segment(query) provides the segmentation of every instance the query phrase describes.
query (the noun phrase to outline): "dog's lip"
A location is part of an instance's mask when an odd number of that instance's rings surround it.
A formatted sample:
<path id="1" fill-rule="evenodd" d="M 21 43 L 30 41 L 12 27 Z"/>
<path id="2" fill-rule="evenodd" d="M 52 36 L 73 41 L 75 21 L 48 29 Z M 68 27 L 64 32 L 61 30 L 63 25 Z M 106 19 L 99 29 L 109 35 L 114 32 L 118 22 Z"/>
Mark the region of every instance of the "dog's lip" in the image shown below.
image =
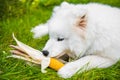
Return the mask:
<path id="1" fill-rule="evenodd" d="M 69 60 L 69 55 L 64 51 L 62 52 L 58 55 L 53 58 L 56 58 L 63 63 L 67 63 Z M 67 58 L 66 56 L 67 54 Z"/>
<path id="2" fill-rule="evenodd" d="M 60 55 L 55 56 L 55 58 L 59 58 L 65 54 L 67 53 L 64 51 L 59 54 Z"/>
<path id="3" fill-rule="evenodd" d="M 72 52 L 68 49 L 64 50 L 63 51 L 59 53 L 59 55 L 53 57 L 55 58 L 59 58 L 64 55 L 66 54 L 70 57 L 69 53 L 70 53 Z"/>

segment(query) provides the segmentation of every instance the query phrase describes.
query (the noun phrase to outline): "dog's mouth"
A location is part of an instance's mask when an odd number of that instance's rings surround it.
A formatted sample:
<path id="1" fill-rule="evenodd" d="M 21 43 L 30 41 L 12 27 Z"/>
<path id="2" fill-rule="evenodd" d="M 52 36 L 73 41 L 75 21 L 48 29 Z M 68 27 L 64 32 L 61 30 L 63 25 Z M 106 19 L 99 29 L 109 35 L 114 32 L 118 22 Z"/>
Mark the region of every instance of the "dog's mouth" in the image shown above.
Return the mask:
<path id="1" fill-rule="evenodd" d="M 69 55 L 67 53 L 63 52 L 61 54 L 54 57 L 55 58 L 56 58 L 63 63 L 67 63 L 69 60 Z"/>
<path id="2" fill-rule="evenodd" d="M 69 50 L 65 50 L 58 55 L 53 58 L 56 58 L 60 61 L 64 63 L 65 63 L 69 62 L 72 57 L 72 59 L 75 58 L 75 54 L 74 56 L 73 53 Z"/>

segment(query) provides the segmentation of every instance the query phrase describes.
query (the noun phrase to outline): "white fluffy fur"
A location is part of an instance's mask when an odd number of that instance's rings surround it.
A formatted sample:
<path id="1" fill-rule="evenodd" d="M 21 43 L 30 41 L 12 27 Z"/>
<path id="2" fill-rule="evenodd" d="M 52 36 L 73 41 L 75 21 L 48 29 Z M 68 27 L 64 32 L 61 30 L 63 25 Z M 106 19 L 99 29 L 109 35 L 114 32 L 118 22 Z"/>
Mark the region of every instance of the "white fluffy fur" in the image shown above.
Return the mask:
<path id="1" fill-rule="evenodd" d="M 48 50 L 49 52 L 49 56 L 54 57 L 58 55 L 63 51 L 67 49 L 74 53 L 79 59 L 75 61 L 67 63 L 64 67 L 61 68 L 58 72 L 59 75 L 64 78 L 68 78 L 72 76 L 79 70 L 80 70 L 80 72 L 84 71 L 86 68 L 86 70 L 97 67 L 100 68 L 104 68 L 110 66 L 115 63 L 120 59 L 120 10 L 117 8 L 106 5 L 98 4 L 95 3 L 83 4 L 76 5 L 67 3 L 68 2 L 63 2 L 60 6 L 56 6 L 53 11 L 53 15 L 52 16 L 45 25 L 47 26 L 40 25 L 36 27 L 31 31 L 34 32 L 34 37 L 38 37 L 42 36 L 47 33 L 49 33 L 50 38 L 46 44 L 43 50 Z M 78 18 L 82 17 L 82 16 L 86 15 L 87 23 L 86 27 L 83 29 L 75 25 Z M 58 38 L 64 38 L 64 40 L 62 41 L 57 41 Z M 84 67 L 87 63 L 87 67 L 88 68 Z M 82 70 L 79 69 L 83 68 L 82 69 Z"/>
<path id="2" fill-rule="evenodd" d="M 48 28 L 46 24 L 41 24 L 37 26 L 30 31 L 34 33 L 34 38 L 35 38 L 48 34 Z"/>

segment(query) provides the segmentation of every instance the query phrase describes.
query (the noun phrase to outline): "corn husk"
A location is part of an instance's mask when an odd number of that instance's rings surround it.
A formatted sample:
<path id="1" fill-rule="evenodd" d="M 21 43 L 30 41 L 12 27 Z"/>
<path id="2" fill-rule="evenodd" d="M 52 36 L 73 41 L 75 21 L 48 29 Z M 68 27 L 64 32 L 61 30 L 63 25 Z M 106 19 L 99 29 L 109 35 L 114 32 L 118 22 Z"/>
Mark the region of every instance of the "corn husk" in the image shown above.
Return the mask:
<path id="1" fill-rule="evenodd" d="M 40 64 L 41 66 L 41 71 L 42 73 L 46 73 L 46 70 L 45 69 L 49 66 L 50 62 L 50 57 L 46 57 L 42 55 L 42 52 L 31 47 L 23 43 L 18 40 L 17 39 L 14 35 L 13 33 L 13 39 L 16 41 L 17 45 L 18 46 L 12 45 L 9 46 L 13 48 L 14 49 L 9 51 L 14 54 L 11 55 L 7 57 L 11 57 L 20 59 L 35 63 L 36 64 Z"/>

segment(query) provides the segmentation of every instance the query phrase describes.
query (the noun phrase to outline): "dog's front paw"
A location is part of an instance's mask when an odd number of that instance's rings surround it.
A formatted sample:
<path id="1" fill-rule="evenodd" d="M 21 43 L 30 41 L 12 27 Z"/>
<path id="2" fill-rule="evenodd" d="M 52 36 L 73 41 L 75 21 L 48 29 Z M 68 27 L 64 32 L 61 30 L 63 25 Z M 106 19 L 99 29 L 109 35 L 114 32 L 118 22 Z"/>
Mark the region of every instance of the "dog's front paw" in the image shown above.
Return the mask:
<path id="1" fill-rule="evenodd" d="M 58 75 L 61 77 L 65 78 L 69 78 L 73 76 L 77 71 L 76 65 L 75 67 L 73 64 L 74 63 L 69 63 L 67 64 L 58 71 Z"/>

